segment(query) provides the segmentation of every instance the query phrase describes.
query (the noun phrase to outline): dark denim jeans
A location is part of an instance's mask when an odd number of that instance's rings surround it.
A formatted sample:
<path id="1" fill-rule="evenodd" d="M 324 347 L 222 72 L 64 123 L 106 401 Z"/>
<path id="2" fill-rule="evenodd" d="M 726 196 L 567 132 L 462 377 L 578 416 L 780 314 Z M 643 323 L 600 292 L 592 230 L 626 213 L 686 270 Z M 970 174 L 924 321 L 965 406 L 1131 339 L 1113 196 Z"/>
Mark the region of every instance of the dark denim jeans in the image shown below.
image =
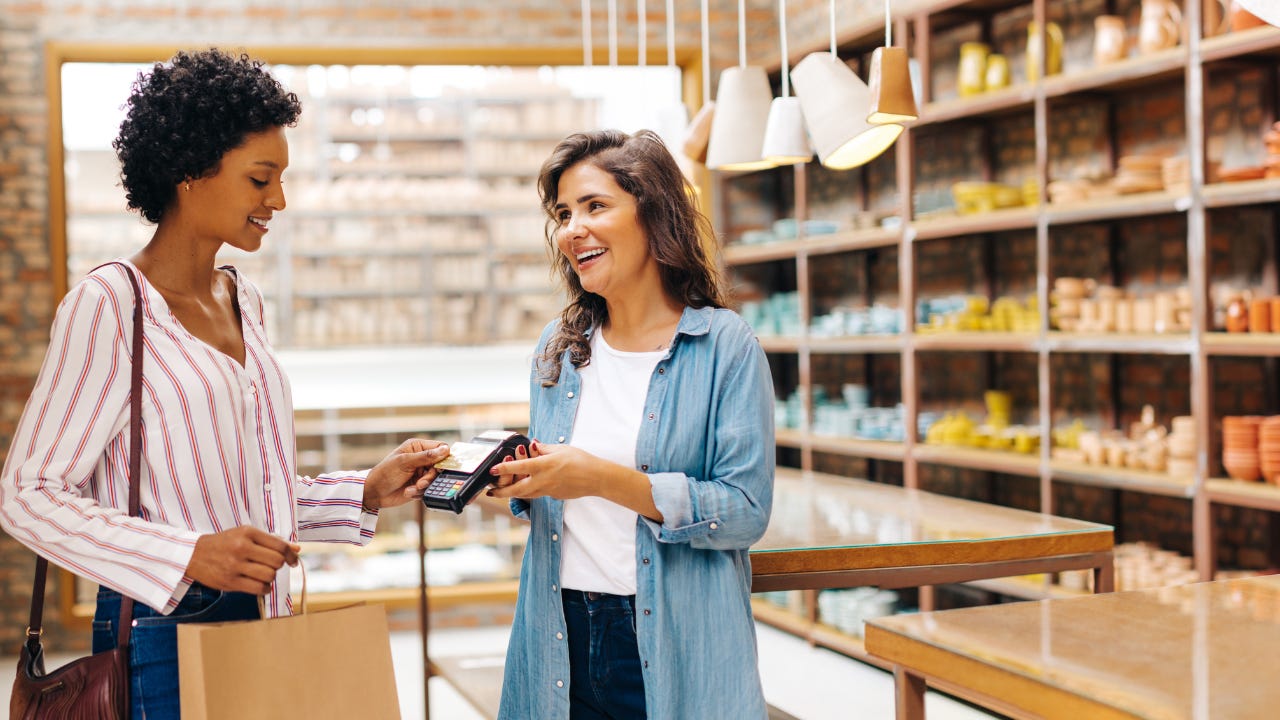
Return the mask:
<path id="1" fill-rule="evenodd" d="M 570 657 L 571 720 L 646 720 L 646 709 L 643 673 L 637 645 L 634 596 L 622 596 L 573 590 L 562 590 L 562 600 L 567 626 Z"/>
<path id="2" fill-rule="evenodd" d="M 197 623 L 252 619 L 259 618 L 257 597 L 247 594 L 212 590 L 197 584 L 191 587 L 175 610 L 167 616 L 141 603 L 134 603 L 134 622 L 130 637 L 130 696 L 133 720 L 179 720 L 180 714 L 177 655 L 177 625 L 181 623 Z M 117 592 L 100 587 L 93 626 L 93 651 L 96 653 L 116 647 L 121 596 Z"/>

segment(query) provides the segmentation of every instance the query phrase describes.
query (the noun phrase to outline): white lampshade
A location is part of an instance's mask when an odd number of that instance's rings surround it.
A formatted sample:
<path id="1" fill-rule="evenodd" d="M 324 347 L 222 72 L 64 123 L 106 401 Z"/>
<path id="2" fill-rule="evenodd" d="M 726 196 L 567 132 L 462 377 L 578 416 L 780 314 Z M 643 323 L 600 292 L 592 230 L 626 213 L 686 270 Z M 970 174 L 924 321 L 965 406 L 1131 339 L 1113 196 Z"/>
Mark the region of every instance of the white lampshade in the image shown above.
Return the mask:
<path id="1" fill-rule="evenodd" d="M 764 159 L 776 166 L 807 162 L 814 154 L 804 126 L 803 114 L 799 100 L 794 97 L 778 97 L 773 100 L 769 112 L 762 152 Z"/>
<path id="2" fill-rule="evenodd" d="M 1280 3 L 1276 3 L 1275 0 L 1235 0 L 1235 3 L 1265 22 L 1275 26 L 1280 26 Z"/>
<path id="3" fill-rule="evenodd" d="M 756 66 L 733 66 L 722 71 L 715 102 L 716 108 L 712 121 L 706 165 L 709 169 L 734 171 L 751 170 L 772 167 L 773 163 L 766 161 L 761 154 L 772 95 L 771 89 L 764 69 Z"/>
<path id="4" fill-rule="evenodd" d="M 805 123 L 822 165 L 835 169 L 847 169 L 860 166 L 879 156 L 894 143 L 904 129 L 900 124 L 869 124 L 866 119 L 871 105 L 871 92 L 864 82 L 839 58 L 828 52 L 817 52 L 807 56 L 791 70 L 790 76 L 795 93 L 801 104 Z"/>

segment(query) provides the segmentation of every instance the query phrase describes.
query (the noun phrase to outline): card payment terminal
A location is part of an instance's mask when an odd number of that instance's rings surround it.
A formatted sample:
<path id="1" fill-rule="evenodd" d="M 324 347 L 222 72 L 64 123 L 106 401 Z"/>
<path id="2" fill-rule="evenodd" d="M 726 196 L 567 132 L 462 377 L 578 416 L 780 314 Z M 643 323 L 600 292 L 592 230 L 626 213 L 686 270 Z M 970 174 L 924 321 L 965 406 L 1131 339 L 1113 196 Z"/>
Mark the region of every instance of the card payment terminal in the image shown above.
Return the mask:
<path id="1" fill-rule="evenodd" d="M 470 441 L 451 443 L 449 455 L 434 466 L 438 473 L 425 490 L 421 500 L 425 506 L 434 509 L 447 510 L 460 514 L 472 498 L 497 478 L 489 474 L 490 469 L 508 456 L 516 457 L 516 447 L 529 444 L 528 438 L 520 433 L 502 430 L 492 430 L 473 437 Z"/>

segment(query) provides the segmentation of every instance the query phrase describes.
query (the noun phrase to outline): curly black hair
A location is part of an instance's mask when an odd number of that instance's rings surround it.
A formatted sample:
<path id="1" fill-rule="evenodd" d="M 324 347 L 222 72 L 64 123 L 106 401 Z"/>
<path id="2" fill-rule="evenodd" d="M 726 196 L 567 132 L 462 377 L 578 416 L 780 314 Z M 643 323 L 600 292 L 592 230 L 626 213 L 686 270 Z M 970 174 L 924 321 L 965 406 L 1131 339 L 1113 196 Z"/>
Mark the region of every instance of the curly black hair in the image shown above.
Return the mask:
<path id="1" fill-rule="evenodd" d="M 149 73 L 139 73 L 127 103 L 127 114 L 113 145 L 121 164 L 121 177 L 129 209 L 137 209 L 148 222 L 158 222 L 175 197 L 176 188 L 183 181 L 215 175 L 223 155 L 241 145 L 248 135 L 275 127 L 292 127 L 302 111 L 297 95 L 285 89 L 259 62 L 242 53 L 237 57 L 213 48 L 194 52 L 179 51 L 168 63 L 156 63 Z"/>

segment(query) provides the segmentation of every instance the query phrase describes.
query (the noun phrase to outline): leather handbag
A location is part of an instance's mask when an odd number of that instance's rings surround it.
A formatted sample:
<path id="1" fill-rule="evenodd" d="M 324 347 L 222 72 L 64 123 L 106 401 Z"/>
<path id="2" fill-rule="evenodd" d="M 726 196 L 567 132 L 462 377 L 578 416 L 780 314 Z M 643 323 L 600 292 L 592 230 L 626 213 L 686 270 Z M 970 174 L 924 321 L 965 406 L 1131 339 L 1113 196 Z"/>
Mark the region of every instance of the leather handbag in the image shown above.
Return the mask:
<path id="1" fill-rule="evenodd" d="M 117 648 L 75 660 L 49 673 L 45 672 L 43 647 L 41 642 L 43 609 L 48 561 L 38 556 L 32 595 L 30 620 L 20 655 L 10 703 L 10 720 L 126 720 L 130 715 L 129 688 L 129 641 L 133 612 L 133 599 L 122 595 Z M 133 270 L 120 263 L 124 267 L 132 285 L 135 299 L 133 316 L 131 389 L 129 514 L 139 514 L 140 497 L 139 490 L 141 460 L 141 392 L 143 349 L 141 293 Z"/>

